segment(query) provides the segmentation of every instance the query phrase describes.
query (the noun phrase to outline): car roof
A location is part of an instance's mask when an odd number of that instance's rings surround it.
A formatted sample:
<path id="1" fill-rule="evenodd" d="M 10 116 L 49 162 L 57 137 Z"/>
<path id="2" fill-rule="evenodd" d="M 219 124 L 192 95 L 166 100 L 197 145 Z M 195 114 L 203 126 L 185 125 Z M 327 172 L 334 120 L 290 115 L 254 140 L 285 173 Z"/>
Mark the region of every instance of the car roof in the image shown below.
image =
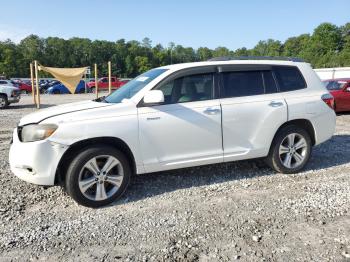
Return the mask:
<path id="1" fill-rule="evenodd" d="M 231 60 L 227 61 L 212 61 L 198 62 L 184 63 L 174 64 L 160 67 L 158 67 L 162 69 L 175 70 L 179 70 L 193 67 L 208 66 L 212 65 L 216 66 L 225 65 L 285 65 L 294 66 L 301 63 L 306 63 L 304 62 L 283 61 L 281 60 Z"/>

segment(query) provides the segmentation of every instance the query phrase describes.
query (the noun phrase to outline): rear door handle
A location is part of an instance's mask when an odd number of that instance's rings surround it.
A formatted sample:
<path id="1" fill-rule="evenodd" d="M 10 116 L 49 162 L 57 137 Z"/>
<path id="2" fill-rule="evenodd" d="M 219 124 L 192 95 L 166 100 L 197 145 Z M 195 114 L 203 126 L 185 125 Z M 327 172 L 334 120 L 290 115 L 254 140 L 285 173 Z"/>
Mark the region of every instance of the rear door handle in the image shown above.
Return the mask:
<path id="1" fill-rule="evenodd" d="M 269 103 L 269 106 L 274 107 L 278 107 L 283 106 L 283 103 L 282 102 L 272 101 Z"/>
<path id="2" fill-rule="evenodd" d="M 222 111 L 219 109 L 208 108 L 204 110 L 204 113 L 209 115 L 213 115 L 218 114 Z"/>

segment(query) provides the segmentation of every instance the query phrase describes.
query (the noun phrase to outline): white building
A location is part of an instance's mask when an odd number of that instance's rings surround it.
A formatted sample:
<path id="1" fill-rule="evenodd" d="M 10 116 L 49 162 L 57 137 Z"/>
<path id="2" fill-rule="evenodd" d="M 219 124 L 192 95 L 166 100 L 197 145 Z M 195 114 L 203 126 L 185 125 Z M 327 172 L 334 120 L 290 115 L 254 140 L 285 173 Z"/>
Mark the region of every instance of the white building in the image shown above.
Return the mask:
<path id="1" fill-rule="evenodd" d="M 338 78 L 350 78 L 350 67 L 340 67 L 338 68 L 328 68 L 314 69 L 315 71 L 321 79 L 322 80 Z"/>

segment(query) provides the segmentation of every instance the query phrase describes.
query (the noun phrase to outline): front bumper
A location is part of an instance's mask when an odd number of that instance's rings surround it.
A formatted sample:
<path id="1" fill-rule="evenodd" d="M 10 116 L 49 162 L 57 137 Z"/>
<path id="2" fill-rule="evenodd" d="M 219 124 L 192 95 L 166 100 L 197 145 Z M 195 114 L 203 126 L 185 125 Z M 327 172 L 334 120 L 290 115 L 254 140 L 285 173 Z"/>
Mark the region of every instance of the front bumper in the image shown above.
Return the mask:
<path id="1" fill-rule="evenodd" d="M 11 103 L 18 103 L 20 100 L 20 95 L 18 96 L 12 97 L 8 97 L 8 102 Z"/>
<path id="2" fill-rule="evenodd" d="M 68 148 L 68 146 L 45 140 L 34 142 L 23 143 L 18 139 L 17 129 L 14 129 L 13 142 L 10 149 L 9 158 L 11 171 L 19 178 L 27 182 L 39 185 L 54 185 L 56 171 L 60 160 L 64 153 Z"/>

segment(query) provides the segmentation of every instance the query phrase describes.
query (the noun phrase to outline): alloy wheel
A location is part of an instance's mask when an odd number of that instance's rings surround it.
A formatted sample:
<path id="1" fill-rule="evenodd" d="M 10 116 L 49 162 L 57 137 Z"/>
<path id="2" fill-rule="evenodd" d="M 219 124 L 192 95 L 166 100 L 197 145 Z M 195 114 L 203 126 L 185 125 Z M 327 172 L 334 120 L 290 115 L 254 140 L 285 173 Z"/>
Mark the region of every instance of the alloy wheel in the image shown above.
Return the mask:
<path id="1" fill-rule="evenodd" d="M 305 139 L 302 135 L 295 133 L 291 133 L 286 136 L 282 141 L 279 148 L 279 156 L 282 163 L 286 168 L 296 168 L 300 166 L 304 161 L 306 157 L 307 153 L 307 143 Z"/>
<path id="2" fill-rule="evenodd" d="M 106 155 L 101 155 L 93 158 L 88 161 L 83 167 L 80 172 L 79 177 L 79 188 L 82 194 L 87 198 L 94 201 L 100 201 L 105 200 L 113 196 L 118 190 L 122 183 L 124 176 L 124 171 L 122 165 L 118 159 L 112 156 Z"/>

